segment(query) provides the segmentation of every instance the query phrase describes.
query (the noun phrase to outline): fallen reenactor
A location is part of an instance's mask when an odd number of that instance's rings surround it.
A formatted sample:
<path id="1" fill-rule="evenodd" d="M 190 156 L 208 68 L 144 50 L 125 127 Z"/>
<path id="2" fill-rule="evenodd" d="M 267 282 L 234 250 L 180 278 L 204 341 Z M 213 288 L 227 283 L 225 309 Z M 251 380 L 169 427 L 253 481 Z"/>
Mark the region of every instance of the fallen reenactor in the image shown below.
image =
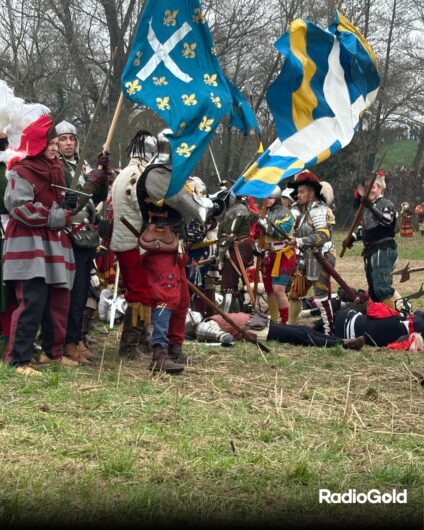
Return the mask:
<path id="1" fill-rule="evenodd" d="M 377 303 L 369 302 L 366 315 L 352 309 L 343 309 L 335 313 L 335 335 L 340 338 L 345 339 L 354 339 L 355 337 L 364 336 L 366 345 L 381 346 L 386 346 L 404 337 L 408 338 L 414 333 L 424 334 L 424 311 L 416 311 L 407 316 L 403 316 L 397 310 L 393 309 L 382 303 Z"/>
<path id="2" fill-rule="evenodd" d="M 260 341 L 274 340 L 280 342 L 295 345 L 322 347 L 333 347 L 339 345 L 346 349 L 360 350 L 364 344 L 364 338 L 359 336 L 352 338 L 342 338 L 330 336 L 302 325 L 286 325 L 273 322 L 265 315 L 257 313 L 251 314 L 239 312 L 227 314 L 231 319 L 253 339 Z M 215 315 L 204 321 L 200 313 L 191 311 L 186 321 L 186 334 L 190 337 L 194 336 L 200 342 L 219 342 L 223 345 L 231 345 L 231 341 L 244 339 L 239 332 L 220 315 Z"/>

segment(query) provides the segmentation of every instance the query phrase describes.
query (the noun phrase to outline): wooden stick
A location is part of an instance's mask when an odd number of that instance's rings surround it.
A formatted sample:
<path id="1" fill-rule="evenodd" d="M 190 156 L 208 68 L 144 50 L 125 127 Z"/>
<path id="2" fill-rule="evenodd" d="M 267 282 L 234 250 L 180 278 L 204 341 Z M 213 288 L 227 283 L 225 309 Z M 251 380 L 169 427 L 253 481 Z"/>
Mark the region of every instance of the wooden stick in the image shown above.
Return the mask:
<path id="1" fill-rule="evenodd" d="M 262 266 L 263 258 L 262 256 L 256 256 L 256 263 L 254 279 L 254 283 L 253 292 L 256 300 L 257 291 L 259 280 L 260 271 Z M 259 248 L 264 251 L 265 248 L 265 234 L 262 229 L 259 239 Z M 266 216 L 267 210 L 267 203 L 265 198 L 262 203 L 261 214 L 260 216 L 263 220 Z"/>
<path id="2" fill-rule="evenodd" d="M 90 141 L 93 133 L 95 123 L 97 119 L 99 112 L 101 103 L 104 97 L 105 91 L 110 79 L 111 71 L 116 57 L 117 51 L 117 47 L 116 47 L 113 54 L 109 67 L 107 75 L 103 84 L 101 92 L 97 101 L 93 117 L 90 124 L 86 137 L 83 148 L 80 154 L 79 158 L 71 184 L 71 189 L 76 189 L 78 185 L 79 179 L 81 173 L 88 147 Z"/>
<path id="3" fill-rule="evenodd" d="M 110 147 L 115 130 L 120 114 L 121 113 L 124 101 L 124 96 L 122 92 L 121 91 L 120 95 L 115 111 L 110 127 L 108 133 L 103 149 L 103 152 L 110 151 Z"/>
<path id="4" fill-rule="evenodd" d="M 242 274 L 242 277 L 245 283 L 253 308 L 255 308 L 256 304 L 256 298 L 253 291 L 249 281 L 245 267 L 241 256 L 237 241 L 233 241 L 233 247 L 238 264 L 240 270 Z"/>

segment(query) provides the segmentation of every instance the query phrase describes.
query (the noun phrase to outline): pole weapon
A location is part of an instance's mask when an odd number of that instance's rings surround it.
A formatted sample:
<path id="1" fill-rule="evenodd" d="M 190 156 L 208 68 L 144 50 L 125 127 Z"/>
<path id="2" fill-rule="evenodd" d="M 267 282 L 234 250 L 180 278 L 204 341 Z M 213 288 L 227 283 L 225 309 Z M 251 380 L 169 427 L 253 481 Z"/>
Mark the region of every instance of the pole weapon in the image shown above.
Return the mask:
<path id="1" fill-rule="evenodd" d="M 85 159 L 88 148 L 94 129 L 94 125 L 97 119 L 99 113 L 102 100 L 103 100 L 107 85 L 108 85 L 111 74 L 112 69 L 117 53 L 117 48 L 115 48 L 109 67 L 106 78 L 105 78 L 100 95 L 96 104 L 95 111 L 88 130 L 85 140 L 83 148 L 80 154 L 78 162 L 72 180 L 71 184 L 71 188 L 74 189 L 78 186 L 79 179 Z"/>
<path id="2" fill-rule="evenodd" d="M 229 324 L 241 334 L 246 341 L 251 342 L 257 344 L 259 348 L 263 351 L 268 352 L 270 351 L 266 346 L 259 341 L 255 339 L 253 339 L 228 316 L 229 315 L 220 309 L 220 308 L 192 283 L 187 279 L 188 287 L 212 309 L 218 314 L 222 316 Z M 120 219 L 123 224 L 138 238 L 139 234 L 135 227 L 123 216 L 121 216 Z"/>

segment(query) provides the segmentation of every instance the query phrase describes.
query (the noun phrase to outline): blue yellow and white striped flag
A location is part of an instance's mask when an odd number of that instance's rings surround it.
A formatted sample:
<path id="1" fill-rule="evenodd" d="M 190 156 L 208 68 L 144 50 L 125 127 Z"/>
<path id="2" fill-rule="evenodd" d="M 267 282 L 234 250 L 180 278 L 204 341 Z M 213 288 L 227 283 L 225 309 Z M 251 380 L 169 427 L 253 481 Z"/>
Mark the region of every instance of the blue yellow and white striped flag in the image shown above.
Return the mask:
<path id="1" fill-rule="evenodd" d="M 375 100 L 380 82 L 375 55 L 369 44 L 357 29 L 340 13 L 336 11 L 333 24 L 325 31 L 307 20 L 297 19 L 290 24 L 288 32 L 276 41 L 275 45 L 286 59 L 278 78 L 268 87 L 267 100 L 276 126 L 278 137 L 247 171 L 237 180 L 232 189 L 236 195 L 249 195 L 259 198 L 267 197 L 278 183 L 324 160 L 350 143 L 359 123 L 360 116 Z"/>
<path id="2" fill-rule="evenodd" d="M 151 108 L 164 120 L 173 133 L 168 135 L 172 153 L 172 178 L 166 197 L 171 197 L 180 190 L 211 140 L 221 119 L 229 114 L 231 124 L 241 129 L 246 135 L 249 128 L 258 128 L 254 114 L 241 93 L 223 74 L 205 15 L 198 0 L 147 0 L 139 22 L 130 54 L 122 76 L 122 89 L 125 96 L 134 102 Z"/>

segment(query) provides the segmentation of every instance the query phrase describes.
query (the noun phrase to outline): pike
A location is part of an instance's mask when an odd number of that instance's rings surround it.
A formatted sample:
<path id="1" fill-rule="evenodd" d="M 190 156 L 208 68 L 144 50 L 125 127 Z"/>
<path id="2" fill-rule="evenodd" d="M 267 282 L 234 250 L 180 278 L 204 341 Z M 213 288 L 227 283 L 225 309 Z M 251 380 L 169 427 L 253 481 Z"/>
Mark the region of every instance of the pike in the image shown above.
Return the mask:
<path id="1" fill-rule="evenodd" d="M 254 281 L 253 294 L 256 299 L 258 285 L 259 281 L 259 276 L 263 260 L 263 256 L 257 256 L 256 261 L 254 277 Z M 265 235 L 262 230 L 259 239 L 259 246 L 261 250 L 265 250 Z M 262 203 L 261 216 L 262 220 L 266 217 L 267 209 L 267 204 L 265 198 Z"/>
<path id="2" fill-rule="evenodd" d="M 246 341 L 257 344 L 257 345 L 262 351 L 269 352 L 270 350 L 263 344 L 259 341 L 248 336 L 248 334 L 241 328 L 223 311 L 211 300 L 203 293 L 192 283 L 188 280 L 187 280 L 189 288 L 200 298 L 204 301 L 206 305 L 212 309 L 218 314 L 224 318 L 229 324 L 241 334 Z M 123 224 L 138 238 L 139 234 L 136 228 L 123 216 L 121 216 L 120 219 Z"/>
<path id="3" fill-rule="evenodd" d="M 340 258 L 342 258 L 352 237 L 354 231 L 359 224 L 362 217 L 363 212 L 365 208 L 365 203 L 369 196 L 372 188 L 377 177 L 375 173 L 369 182 L 365 190 L 359 207 L 355 214 L 355 216 L 351 226 L 346 237 L 342 243 L 342 249 L 340 253 Z"/>
<path id="4" fill-rule="evenodd" d="M 88 148 L 94 129 L 94 125 L 96 121 L 99 114 L 101 103 L 104 97 L 105 92 L 110 79 L 112 69 L 117 53 L 118 48 L 116 47 L 113 54 L 106 77 L 103 84 L 95 109 L 86 137 L 82 150 L 80 154 L 78 162 L 72 180 L 71 185 L 71 189 L 75 190 L 78 185 L 79 179 L 85 159 Z"/>
<path id="5" fill-rule="evenodd" d="M 396 275 L 400 275 L 401 276 L 400 281 L 400 283 L 404 283 L 410 279 L 410 274 L 414 272 L 417 272 L 424 271 L 424 267 L 422 267 L 410 268 L 409 263 L 409 261 L 406 266 L 402 269 L 396 271 L 392 273 L 392 276 Z"/>
<path id="6" fill-rule="evenodd" d="M 233 247 L 238 264 L 250 299 L 253 307 L 254 309 L 256 305 L 256 298 L 253 291 L 244 265 L 243 260 L 241 256 L 237 241 L 233 240 Z"/>
<path id="7" fill-rule="evenodd" d="M 356 212 L 354 219 L 346 237 L 342 243 L 342 249 L 340 253 L 340 257 L 341 259 L 344 255 L 347 247 L 352 237 L 354 231 L 358 225 L 361 219 L 364 210 L 366 206 L 366 200 L 368 199 L 377 176 L 376 171 L 373 176 L 368 183 L 364 191 L 359 208 Z M 385 151 L 378 163 L 377 168 L 381 165 L 386 155 L 387 151 Z"/>

